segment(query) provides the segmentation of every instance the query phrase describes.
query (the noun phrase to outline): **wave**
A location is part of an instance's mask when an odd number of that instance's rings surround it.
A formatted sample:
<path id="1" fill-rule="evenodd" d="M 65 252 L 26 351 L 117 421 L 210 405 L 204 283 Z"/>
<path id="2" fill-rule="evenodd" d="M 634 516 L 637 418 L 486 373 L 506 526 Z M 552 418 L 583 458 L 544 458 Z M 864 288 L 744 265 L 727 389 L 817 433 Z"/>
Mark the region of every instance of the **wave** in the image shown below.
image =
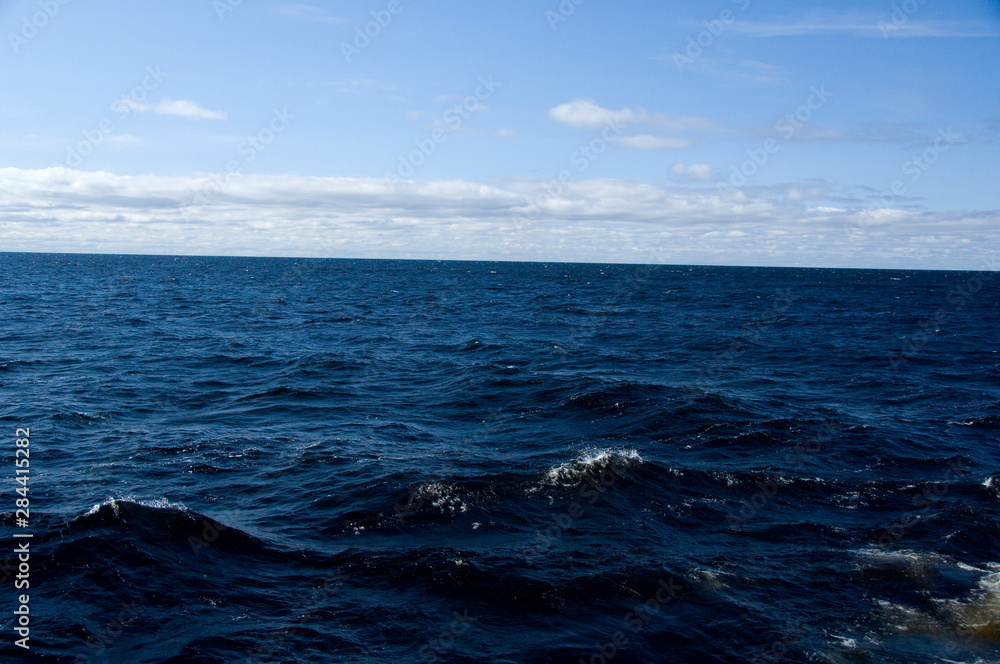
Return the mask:
<path id="1" fill-rule="evenodd" d="M 133 496 L 119 498 L 109 498 L 104 502 L 95 504 L 83 517 L 88 517 L 99 513 L 106 508 L 110 508 L 114 515 L 119 518 L 121 517 L 120 509 L 122 505 L 133 504 L 154 509 L 173 510 L 188 513 L 188 508 L 181 503 L 174 502 L 164 498 L 160 498 L 149 500 L 140 499 Z"/>
<path id="2" fill-rule="evenodd" d="M 639 468 L 645 461 L 636 449 L 625 448 L 607 448 L 582 452 L 576 459 L 550 469 L 546 474 L 542 482 L 543 485 L 551 486 L 574 487 L 606 477 L 609 473 L 613 475 L 625 475 Z"/>
<path id="3" fill-rule="evenodd" d="M 897 634 L 923 634 L 935 636 L 938 640 L 951 641 L 952 648 L 976 649 L 988 644 L 991 648 L 1000 642 L 1000 564 L 992 562 L 971 564 L 937 552 L 906 549 L 891 551 L 866 549 L 858 552 L 859 568 L 867 577 L 887 583 L 897 596 L 893 599 L 875 598 L 879 614 L 886 628 Z M 910 589 L 919 591 L 914 595 L 906 593 Z"/>
<path id="4" fill-rule="evenodd" d="M 969 418 L 959 422 L 950 422 L 948 423 L 962 426 L 968 426 L 976 428 L 982 428 L 994 430 L 1000 429 L 1000 415 L 988 415 L 986 416 Z"/>
<path id="5" fill-rule="evenodd" d="M 199 557 L 206 551 L 237 554 L 260 553 L 269 548 L 264 541 L 243 531 L 191 510 L 181 503 L 162 498 L 147 500 L 125 497 L 109 499 L 92 507 L 85 513 L 71 520 L 56 533 L 59 543 L 56 550 L 78 549 L 97 552 L 103 546 L 113 543 L 122 556 L 138 555 L 143 558 L 159 558 L 164 547 Z M 126 549 L 118 544 L 129 544 Z"/>

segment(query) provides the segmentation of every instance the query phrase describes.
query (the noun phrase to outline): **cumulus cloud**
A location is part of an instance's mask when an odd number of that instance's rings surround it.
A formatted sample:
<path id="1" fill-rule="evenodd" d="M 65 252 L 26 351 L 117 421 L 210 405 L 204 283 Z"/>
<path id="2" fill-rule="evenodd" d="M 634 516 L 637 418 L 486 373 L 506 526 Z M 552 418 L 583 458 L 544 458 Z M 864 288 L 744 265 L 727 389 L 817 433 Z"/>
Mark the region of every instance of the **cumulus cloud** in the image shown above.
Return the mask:
<path id="1" fill-rule="evenodd" d="M 569 127 L 580 129 L 600 129 L 609 125 L 615 126 L 620 124 L 629 125 L 645 121 L 646 113 L 641 109 L 637 112 L 624 108 L 618 111 L 602 108 L 592 100 L 578 99 L 571 102 L 558 105 L 548 111 L 549 117 L 559 123 Z"/>
<path id="2" fill-rule="evenodd" d="M 638 150 L 651 150 L 678 149 L 688 147 L 695 142 L 690 138 L 662 137 L 648 134 L 630 135 L 620 135 L 623 130 L 634 125 L 646 125 L 676 133 L 692 130 L 709 130 L 720 129 L 717 124 L 708 119 L 696 117 L 672 117 L 662 113 L 648 112 L 644 109 L 633 110 L 627 107 L 619 110 L 614 110 L 601 107 L 595 101 L 588 99 L 577 99 L 571 102 L 558 105 L 549 110 L 548 115 L 553 120 L 570 128 L 595 130 L 609 128 L 615 131 L 616 135 L 608 138 L 609 142 L 622 148 Z"/>
<path id="3" fill-rule="evenodd" d="M 712 182 L 716 180 L 713 170 L 709 164 L 695 164 L 687 165 L 679 162 L 673 164 L 668 171 L 680 181 Z"/>
<path id="4" fill-rule="evenodd" d="M 155 105 L 126 98 L 118 102 L 132 110 L 142 112 L 150 112 L 165 115 L 170 115 L 195 119 L 224 120 L 228 119 L 228 113 L 221 111 L 213 111 L 205 108 L 195 102 L 188 100 L 174 100 L 164 99 Z"/>
<path id="5" fill-rule="evenodd" d="M 526 179 L 489 183 L 462 181 L 398 181 L 386 178 L 344 178 L 291 176 L 236 176 L 227 181 L 211 175 L 171 176 L 129 176 L 55 168 L 34 170 L 0 168 L 0 239 L 5 250 L 135 253 L 641 262 L 692 264 L 827 265 L 882 267 L 965 267 L 979 270 L 1000 248 L 1000 212 L 964 213 L 925 213 L 893 208 L 867 213 L 860 207 L 811 205 L 808 201 L 765 197 L 746 192 L 720 193 L 713 188 L 677 189 L 613 180 L 559 181 Z"/>
<path id="6" fill-rule="evenodd" d="M 694 117 L 673 117 L 659 112 L 649 112 L 641 108 L 634 110 L 627 107 L 616 111 L 599 106 L 593 99 L 577 99 L 573 101 L 558 105 L 548 111 L 549 117 L 559 123 L 572 128 L 581 129 L 601 129 L 607 126 L 651 125 L 672 131 L 697 130 L 708 130 L 718 128 L 718 124 L 706 118 Z"/>
<path id="7" fill-rule="evenodd" d="M 228 116 L 226 112 L 209 110 L 192 101 L 186 100 L 163 100 L 152 110 L 156 113 L 197 119 L 226 120 Z"/>

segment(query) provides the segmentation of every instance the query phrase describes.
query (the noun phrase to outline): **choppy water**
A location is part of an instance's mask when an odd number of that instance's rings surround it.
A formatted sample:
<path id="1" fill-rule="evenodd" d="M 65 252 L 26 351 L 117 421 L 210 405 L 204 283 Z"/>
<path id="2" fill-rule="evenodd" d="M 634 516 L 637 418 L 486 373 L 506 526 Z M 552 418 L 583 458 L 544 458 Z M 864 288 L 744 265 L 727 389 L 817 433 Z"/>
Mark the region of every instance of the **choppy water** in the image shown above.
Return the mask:
<path id="1" fill-rule="evenodd" d="M 4 422 L 5 542 L 14 541 L 14 427 L 31 427 L 32 657 L 43 662 L 539 662 L 1000 662 L 1000 355 L 1000 277 L 974 273 L 592 265 L 1 254 L 0 259 L 0 418 Z M 23 662 L 12 628 L 16 594 L 4 569 L 1 657 Z"/>

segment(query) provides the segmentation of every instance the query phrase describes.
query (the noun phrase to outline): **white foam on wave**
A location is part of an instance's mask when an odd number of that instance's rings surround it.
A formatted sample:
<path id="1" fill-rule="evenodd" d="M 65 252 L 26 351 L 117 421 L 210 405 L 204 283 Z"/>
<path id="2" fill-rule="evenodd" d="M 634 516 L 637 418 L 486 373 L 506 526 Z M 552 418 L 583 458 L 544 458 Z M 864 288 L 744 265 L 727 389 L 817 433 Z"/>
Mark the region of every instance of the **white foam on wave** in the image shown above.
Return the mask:
<path id="1" fill-rule="evenodd" d="M 698 568 L 693 568 L 685 575 L 688 581 L 697 586 L 704 592 L 717 592 L 729 588 L 726 578 L 732 576 L 715 569 Z"/>
<path id="2" fill-rule="evenodd" d="M 940 569 L 949 568 L 977 576 L 974 587 L 962 597 L 932 599 L 932 608 L 924 609 L 877 599 L 884 623 L 895 633 L 929 635 L 953 648 L 960 648 L 984 642 L 1000 643 L 1000 564 L 994 563 L 971 565 L 937 553 L 908 550 L 888 551 L 867 549 L 858 553 L 870 565 L 896 565 L 906 570 L 921 586 L 927 586 Z"/>
<path id="3" fill-rule="evenodd" d="M 1000 573 L 991 573 L 980 578 L 977 588 L 966 598 L 944 601 L 946 615 L 950 624 L 962 634 L 976 638 L 994 642 L 1000 642 Z"/>
<path id="4" fill-rule="evenodd" d="M 84 516 L 89 516 L 95 514 L 103 507 L 107 506 L 111 507 L 116 517 L 120 516 L 119 511 L 119 503 L 131 503 L 153 508 L 162 509 L 173 509 L 185 512 L 189 511 L 187 507 L 181 503 L 171 501 L 165 498 L 143 499 L 133 496 L 126 496 L 118 498 L 109 498 L 101 503 L 95 504 Z"/>
<path id="5" fill-rule="evenodd" d="M 459 487 L 454 483 L 438 481 L 419 485 L 414 493 L 414 497 L 428 502 L 443 513 L 453 515 L 466 512 L 468 508 L 467 504 L 458 496 Z"/>
<path id="6" fill-rule="evenodd" d="M 835 495 L 830 499 L 839 506 L 845 509 L 855 510 L 868 505 L 863 493 L 859 491 L 851 491 L 846 493 Z"/>
<path id="7" fill-rule="evenodd" d="M 854 552 L 867 566 L 893 564 L 901 566 L 910 566 L 914 565 L 925 566 L 942 566 L 954 564 L 953 560 L 946 556 L 932 552 L 906 549 L 883 549 L 875 547 L 868 547 Z"/>
<path id="8" fill-rule="evenodd" d="M 629 448 L 603 448 L 584 451 L 576 459 L 552 468 L 547 472 L 543 481 L 543 485 L 554 486 L 574 486 L 585 480 L 609 471 L 617 473 L 638 467 L 645 462 L 637 450 Z"/>

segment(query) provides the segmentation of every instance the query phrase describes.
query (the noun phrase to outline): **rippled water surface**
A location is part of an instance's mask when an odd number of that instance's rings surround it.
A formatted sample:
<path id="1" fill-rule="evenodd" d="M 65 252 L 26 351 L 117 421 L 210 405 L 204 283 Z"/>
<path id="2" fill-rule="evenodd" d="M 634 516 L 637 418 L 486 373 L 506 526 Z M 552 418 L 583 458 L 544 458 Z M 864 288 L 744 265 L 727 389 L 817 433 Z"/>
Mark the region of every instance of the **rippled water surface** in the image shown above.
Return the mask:
<path id="1" fill-rule="evenodd" d="M 1000 278 L 984 273 L 549 264 L 0 254 L 0 416 L 5 428 L 7 542 L 14 527 L 14 429 L 31 427 L 32 659 L 48 662 L 482 662 L 486 663 L 727 662 L 1000 662 L 1000 343 Z M 2 657 L 21 662 L 23 651 L 13 645 L 11 569 L 4 567 Z"/>

